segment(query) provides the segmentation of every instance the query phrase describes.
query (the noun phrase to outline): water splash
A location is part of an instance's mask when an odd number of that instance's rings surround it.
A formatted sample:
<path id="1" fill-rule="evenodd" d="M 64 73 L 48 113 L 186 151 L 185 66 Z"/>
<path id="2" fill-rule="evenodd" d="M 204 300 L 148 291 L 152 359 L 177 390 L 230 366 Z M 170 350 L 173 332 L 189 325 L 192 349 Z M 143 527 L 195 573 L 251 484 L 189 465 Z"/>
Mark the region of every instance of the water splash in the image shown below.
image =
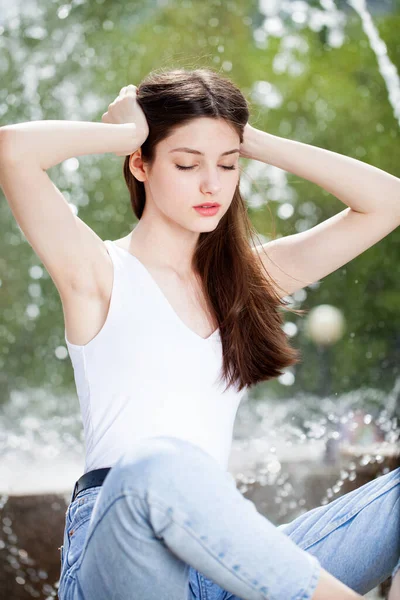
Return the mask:
<path id="1" fill-rule="evenodd" d="M 363 29 L 368 38 L 370 46 L 376 55 L 379 71 L 386 84 L 389 101 L 393 109 L 394 115 L 400 125 L 400 78 L 396 67 L 390 59 L 387 52 L 387 47 L 384 41 L 382 40 L 370 14 L 365 0 L 348 0 L 348 4 L 357 12 L 361 20 Z"/>

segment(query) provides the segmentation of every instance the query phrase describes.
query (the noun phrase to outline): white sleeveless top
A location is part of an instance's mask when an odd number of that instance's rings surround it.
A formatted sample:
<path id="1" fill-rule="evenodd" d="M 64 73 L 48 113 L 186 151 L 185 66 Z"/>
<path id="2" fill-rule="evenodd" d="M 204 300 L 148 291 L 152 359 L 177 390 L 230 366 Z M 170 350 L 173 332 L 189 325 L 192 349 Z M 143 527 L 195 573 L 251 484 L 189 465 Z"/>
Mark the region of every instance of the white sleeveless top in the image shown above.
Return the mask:
<path id="1" fill-rule="evenodd" d="M 105 244 L 114 266 L 114 278 L 108 315 L 102 329 L 85 345 L 71 344 L 64 333 L 73 368 L 84 428 L 85 450 L 85 472 L 99 468 L 113 466 L 122 455 L 141 439 L 161 435 L 181 438 L 199 446 L 217 460 L 223 468 L 227 469 L 232 440 L 234 421 L 240 401 L 247 389 L 238 392 L 236 387 L 231 387 L 224 393 L 225 382 L 217 383 L 222 365 L 222 348 L 219 329 L 205 339 L 195 333 L 181 320 L 148 270 L 137 258 L 110 240 L 105 240 Z"/>

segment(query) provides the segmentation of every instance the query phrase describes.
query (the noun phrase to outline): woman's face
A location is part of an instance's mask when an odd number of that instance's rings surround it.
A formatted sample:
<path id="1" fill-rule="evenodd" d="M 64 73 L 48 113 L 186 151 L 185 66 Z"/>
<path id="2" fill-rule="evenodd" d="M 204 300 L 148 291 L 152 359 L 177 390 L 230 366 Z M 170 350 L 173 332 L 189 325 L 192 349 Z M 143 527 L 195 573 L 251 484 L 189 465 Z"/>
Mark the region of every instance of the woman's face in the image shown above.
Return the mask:
<path id="1" fill-rule="evenodd" d="M 239 181 L 239 150 L 240 140 L 238 135 L 224 120 L 201 117 L 177 129 L 170 136 L 159 143 L 156 148 L 156 157 L 151 171 L 146 164 L 135 162 L 142 165 L 142 169 L 133 173 L 141 176 L 139 180 L 144 181 L 146 195 L 146 205 L 143 217 L 147 211 L 154 217 L 157 213 L 163 218 L 174 221 L 184 228 L 194 232 L 204 232 L 214 230 L 223 216 L 228 210 Z M 221 205 L 214 216 L 204 216 L 195 210 L 193 207 L 208 202 L 215 202 Z M 186 148 L 192 151 L 176 150 L 179 148 Z"/>

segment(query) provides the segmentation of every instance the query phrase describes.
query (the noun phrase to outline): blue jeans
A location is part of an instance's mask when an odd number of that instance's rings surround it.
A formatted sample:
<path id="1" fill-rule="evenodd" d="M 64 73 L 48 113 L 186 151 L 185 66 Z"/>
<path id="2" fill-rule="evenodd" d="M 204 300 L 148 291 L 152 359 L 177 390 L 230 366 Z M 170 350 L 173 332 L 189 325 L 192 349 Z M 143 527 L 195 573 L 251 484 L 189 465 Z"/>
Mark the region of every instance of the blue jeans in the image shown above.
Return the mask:
<path id="1" fill-rule="evenodd" d="M 113 466 L 102 485 L 81 491 L 67 509 L 61 560 L 61 571 L 58 595 L 63 600 L 309 600 L 315 591 L 322 567 L 355 591 L 363 595 L 395 573 L 400 564 L 400 467 L 323 506 L 312 509 L 289 523 L 277 527 L 257 511 L 255 504 L 239 493 L 233 476 L 222 468 L 209 454 L 193 444 L 173 437 L 162 436 L 143 440 Z"/>

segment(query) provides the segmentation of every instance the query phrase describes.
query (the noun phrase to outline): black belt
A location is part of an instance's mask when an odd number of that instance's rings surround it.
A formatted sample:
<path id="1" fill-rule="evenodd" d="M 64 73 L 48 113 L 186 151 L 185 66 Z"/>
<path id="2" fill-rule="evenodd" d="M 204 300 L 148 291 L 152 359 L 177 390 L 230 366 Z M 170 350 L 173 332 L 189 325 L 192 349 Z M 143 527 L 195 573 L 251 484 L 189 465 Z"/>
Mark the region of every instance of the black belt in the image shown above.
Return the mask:
<path id="1" fill-rule="evenodd" d="M 93 487 L 97 486 L 101 486 L 103 482 L 111 468 L 111 467 L 107 468 L 103 468 L 92 470 L 88 472 L 83 475 L 76 481 L 71 502 L 73 502 L 76 496 L 80 491 Z"/>

